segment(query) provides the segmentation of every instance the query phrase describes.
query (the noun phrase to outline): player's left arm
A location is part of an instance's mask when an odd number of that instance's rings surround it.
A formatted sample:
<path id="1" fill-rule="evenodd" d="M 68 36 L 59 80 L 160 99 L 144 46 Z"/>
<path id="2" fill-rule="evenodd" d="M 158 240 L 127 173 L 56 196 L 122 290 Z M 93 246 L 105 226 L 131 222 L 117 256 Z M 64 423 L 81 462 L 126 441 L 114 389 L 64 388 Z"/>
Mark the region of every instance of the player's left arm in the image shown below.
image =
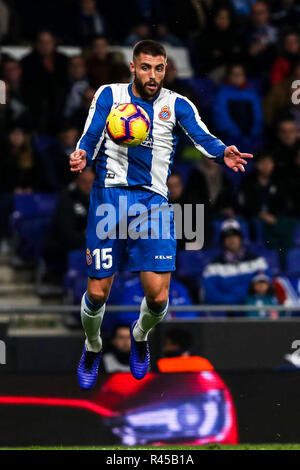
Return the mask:
<path id="1" fill-rule="evenodd" d="M 227 147 L 222 141 L 210 133 L 207 127 L 203 122 L 200 117 L 196 107 L 191 101 L 184 97 L 177 97 L 175 103 L 175 112 L 177 121 L 184 131 L 190 138 L 198 150 L 204 155 L 209 158 L 211 158 L 218 163 L 224 164 L 236 172 L 240 171 L 245 172 L 244 164 L 245 166 L 247 163 L 246 158 L 253 158 L 253 154 L 243 153 L 239 152 L 236 146 L 232 145 Z"/>

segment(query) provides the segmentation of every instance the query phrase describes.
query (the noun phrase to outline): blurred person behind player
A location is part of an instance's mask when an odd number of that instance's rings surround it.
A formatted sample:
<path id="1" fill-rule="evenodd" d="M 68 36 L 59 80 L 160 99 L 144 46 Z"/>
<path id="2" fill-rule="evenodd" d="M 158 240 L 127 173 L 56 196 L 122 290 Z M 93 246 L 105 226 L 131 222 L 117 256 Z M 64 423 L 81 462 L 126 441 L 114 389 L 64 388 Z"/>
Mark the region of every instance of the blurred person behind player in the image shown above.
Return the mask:
<path id="1" fill-rule="evenodd" d="M 171 219 L 169 239 L 164 239 L 162 233 L 155 239 L 111 239 L 101 240 L 96 236 L 97 212 L 100 203 L 112 204 L 118 212 L 120 196 L 127 196 L 130 206 L 136 203 L 141 203 L 148 208 L 145 214 L 149 218 L 151 204 L 167 205 L 168 195 L 167 183 L 175 149 L 177 122 L 181 125 L 203 155 L 227 166 L 236 172 L 245 170 L 246 158 L 252 158 L 251 154 L 241 154 L 235 146 L 226 147 L 221 141 L 211 134 L 200 118 L 196 107 L 185 97 L 163 88 L 167 60 L 165 50 L 161 44 L 151 40 L 138 42 L 134 48 L 132 61 L 129 66 L 134 77 L 133 84 L 113 84 L 100 87 L 97 91 L 93 100 L 83 134 L 70 158 L 71 171 L 76 172 L 81 171 L 93 162 L 96 169 L 96 177 L 91 196 L 87 233 L 88 286 L 82 300 L 81 318 L 86 335 L 85 345 L 78 369 L 78 379 L 80 387 L 90 389 L 96 382 L 102 346 L 100 331 L 106 301 L 109 295 L 114 276 L 122 261 L 125 247 L 129 256 L 129 269 L 139 272 L 145 296 L 141 304 L 139 319 L 131 326 L 131 344 L 130 365 L 131 371 L 136 379 L 142 379 L 147 372 L 150 361 L 149 347 L 147 340 L 149 331 L 164 318 L 168 308 L 168 300 L 171 272 L 175 270 L 175 260 L 176 244 L 173 221 Z M 149 116 L 151 121 L 150 133 L 146 142 L 137 147 L 128 149 L 117 145 L 111 140 L 105 131 L 106 119 L 112 108 L 120 104 L 129 102 L 142 106 Z M 105 259 L 101 259 L 101 253 Z"/>
<path id="2" fill-rule="evenodd" d="M 131 343 L 130 334 L 130 330 L 128 326 L 122 324 L 118 324 L 114 329 L 111 340 L 110 341 L 109 350 L 103 354 L 103 358 L 102 362 L 103 366 L 103 371 L 108 373 L 121 372 L 130 372 L 129 360 Z"/>

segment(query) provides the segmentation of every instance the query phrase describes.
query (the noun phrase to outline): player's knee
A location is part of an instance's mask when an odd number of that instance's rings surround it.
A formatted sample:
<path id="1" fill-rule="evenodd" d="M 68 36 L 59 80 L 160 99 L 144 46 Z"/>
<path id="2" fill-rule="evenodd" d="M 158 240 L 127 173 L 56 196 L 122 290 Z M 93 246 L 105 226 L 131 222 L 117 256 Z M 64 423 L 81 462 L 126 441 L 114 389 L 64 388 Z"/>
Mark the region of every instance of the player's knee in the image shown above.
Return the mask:
<path id="1" fill-rule="evenodd" d="M 89 300 L 93 303 L 97 305 L 98 304 L 103 304 L 105 303 L 107 299 L 109 294 L 109 290 L 104 288 L 94 288 L 93 286 L 88 288 L 87 293 Z"/>
<path id="2" fill-rule="evenodd" d="M 146 296 L 146 299 L 148 307 L 154 312 L 159 312 L 163 309 L 166 304 L 168 300 L 168 291 L 162 291 L 156 294 L 150 294 Z"/>

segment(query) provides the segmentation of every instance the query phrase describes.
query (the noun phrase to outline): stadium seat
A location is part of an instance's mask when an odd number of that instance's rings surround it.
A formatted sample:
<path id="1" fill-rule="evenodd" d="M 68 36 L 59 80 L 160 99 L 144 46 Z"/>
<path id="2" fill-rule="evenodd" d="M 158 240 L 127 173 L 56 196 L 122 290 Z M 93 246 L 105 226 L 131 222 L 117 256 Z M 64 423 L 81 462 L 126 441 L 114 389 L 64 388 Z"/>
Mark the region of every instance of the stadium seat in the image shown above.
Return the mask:
<path id="1" fill-rule="evenodd" d="M 270 271 L 273 277 L 277 276 L 281 274 L 281 269 L 279 260 L 279 256 L 277 251 L 257 244 L 251 244 L 250 249 L 250 251 L 256 254 L 265 258 L 269 266 Z"/>
<path id="2" fill-rule="evenodd" d="M 263 228 L 261 220 L 257 218 L 253 218 L 250 223 L 253 235 L 253 240 L 256 246 L 266 247 L 264 235 Z"/>
<path id="3" fill-rule="evenodd" d="M 290 250 L 289 250 L 286 257 L 286 272 L 287 276 L 293 277 L 294 276 L 300 276 L 300 248 L 295 248 Z"/>
<path id="4" fill-rule="evenodd" d="M 53 136 L 45 134 L 37 134 L 33 139 L 33 145 L 39 154 L 39 152 L 41 152 L 50 147 L 54 144 L 56 140 Z"/>
<path id="5" fill-rule="evenodd" d="M 75 272 L 81 274 L 86 274 L 87 269 L 85 253 L 85 250 L 74 250 L 69 252 L 68 257 L 68 270 L 72 272 Z"/>
<path id="6" fill-rule="evenodd" d="M 201 277 L 204 269 L 210 260 L 218 254 L 219 249 L 209 249 L 207 250 L 186 250 L 178 251 L 177 256 L 177 265 L 176 276 L 179 278 L 190 278 Z"/>
<path id="7" fill-rule="evenodd" d="M 69 252 L 68 257 L 68 266 L 67 271 L 64 277 L 64 286 L 66 290 L 72 290 L 72 297 L 75 298 L 76 296 L 76 290 L 74 289 L 74 285 L 75 281 L 78 277 L 83 276 L 87 279 L 87 268 L 85 254 L 85 250 L 74 250 Z"/>
<path id="8" fill-rule="evenodd" d="M 19 220 L 23 220 L 26 218 L 48 217 L 51 216 L 55 208 L 58 198 L 56 194 L 38 193 L 32 193 L 30 194 L 16 194 L 14 197 L 14 204 L 13 221 L 17 223 Z"/>
<path id="9" fill-rule="evenodd" d="M 44 244 L 45 236 L 49 227 L 51 222 L 51 218 L 55 208 L 57 200 L 57 195 L 53 194 L 31 193 L 33 194 L 15 195 L 14 200 L 14 210 L 11 219 L 12 232 L 15 242 L 16 251 L 22 260 L 28 262 L 35 264 L 42 255 Z"/>
<path id="10" fill-rule="evenodd" d="M 213 101 L 215 95 L 216 89 L 215 83 L 209 78 L 187 78 L 189 79 L 180 80 L 185 83 L 193 89 L 195 93 L 200 99 L 202 108 L 206 108 L 210 107 Z"/>
<path id="11" fill-rule="evenodd" d="M 74 279 L 73 290 L 73 300 L 75 305 L 81 303 L 81 300 L 83 295 L 86 290 L 87 286 L 87 278 L 86 274 L 78 274 L 78 276 Z"/>
<path id="12" fill-rule="evenodd" d="M 294 233 L 293 244 L 294 247 L 296 248 L 300 248 L 300 224 L 299 222 L 296 226 Z"/>
<path id="13" fill-rule="evenodd" d="M 191 170 L 191 164 L 189 163 L 178 163 L 174 162 L 173 168 L 172 171 L 173 173 L 176 172 L 180 174 L 183 185 L 184 183 L 185 185 L 189 174 Z"/>

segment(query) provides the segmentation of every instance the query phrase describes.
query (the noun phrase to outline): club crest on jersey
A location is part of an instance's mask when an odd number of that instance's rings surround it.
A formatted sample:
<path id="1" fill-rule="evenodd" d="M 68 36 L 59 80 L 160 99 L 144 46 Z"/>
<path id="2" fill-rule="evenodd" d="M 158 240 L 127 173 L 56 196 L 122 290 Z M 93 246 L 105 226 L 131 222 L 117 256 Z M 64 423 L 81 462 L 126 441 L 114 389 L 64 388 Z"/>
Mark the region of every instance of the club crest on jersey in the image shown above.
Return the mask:
<path id="1" fill-rule="evenodd" d="M 159 114 L 159 118 L 162 120 L 168 120 L 170 118 L 171 114 L 171 112 L 168 106 L 163 106 Z"/>
<path id="2" fill-rule="evenodd" d="M 92 257 L 89 249 L 86 249 L 86 261 L 88 265 L 91 265 L 92 261 Z"/>

